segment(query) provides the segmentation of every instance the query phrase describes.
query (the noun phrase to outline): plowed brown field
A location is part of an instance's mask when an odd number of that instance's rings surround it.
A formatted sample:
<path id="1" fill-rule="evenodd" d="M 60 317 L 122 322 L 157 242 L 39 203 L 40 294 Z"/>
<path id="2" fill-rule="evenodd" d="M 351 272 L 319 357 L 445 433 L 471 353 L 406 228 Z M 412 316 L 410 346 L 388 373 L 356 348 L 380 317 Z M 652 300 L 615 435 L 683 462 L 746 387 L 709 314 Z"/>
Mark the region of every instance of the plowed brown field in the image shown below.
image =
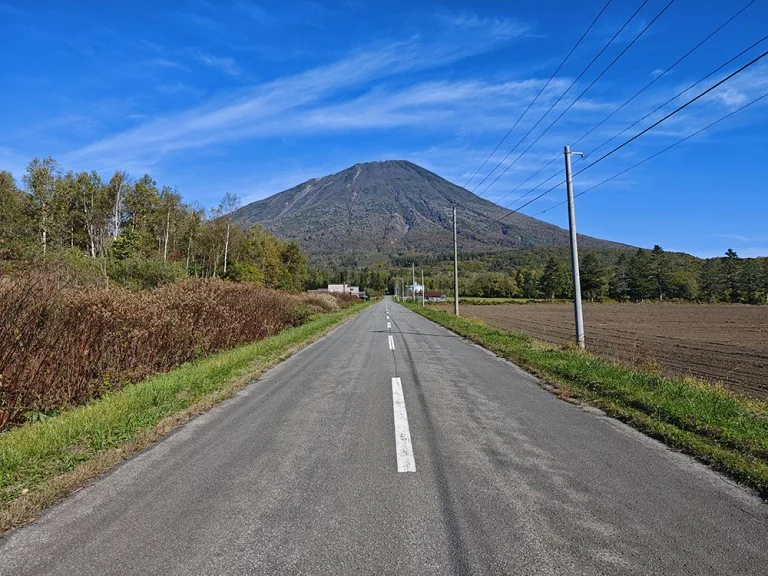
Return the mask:
<path id="1" fill-rule="evenodd" d="M 634 365 L 656 363 L 667 375 L 691 375 L 712 382 L 720 382 L 733 390 L 768 401 L 768 307 L 730 304 L 688 304 L 666 303 L 620 304 L 587 304 L 583 305 L 587 350 Z M 462 316 L 478 318 L 495 327 L 522 332 L 543 340 L 564 344 L 574 341 L 573 304 L 506 304 L 502 305 L 466 305 L 460 311 Z"/>

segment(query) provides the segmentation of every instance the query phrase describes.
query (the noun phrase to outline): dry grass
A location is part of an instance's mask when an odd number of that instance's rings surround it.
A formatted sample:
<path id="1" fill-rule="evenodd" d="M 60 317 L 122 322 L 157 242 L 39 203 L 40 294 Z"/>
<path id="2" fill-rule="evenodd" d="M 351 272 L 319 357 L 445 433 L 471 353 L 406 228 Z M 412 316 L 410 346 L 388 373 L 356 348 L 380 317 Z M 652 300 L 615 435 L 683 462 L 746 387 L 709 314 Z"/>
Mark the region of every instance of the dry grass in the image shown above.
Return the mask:
<path id="1" fill-rule="evenodd" d="M 324 334 L 367 305 L 361 303 L 338 312 L 323 314 L 300 326 L 282 331 L 279 335 L 212 355 L 135 384 L 42 422 L 32 422 L 0 434 L 0 534 L 32 520 L 46 507 L 110 469 L 132 454 L 149 446 L 175 428 L 235 394 L 265 371 Z"/>
<path id="2" fill-rule="evenodd" d="M 211 353 L 266 338 L 287 327 L 300 325 L 315 313 L 337 311 L 348 303 L 332 296 L 294 294 L 224 281 L 191 279 L 138 293 L 119 288 L 107 290 L 72 286 L 57 276 L 45 273 L 0 279 L 0 430 L 30 420 L 44 419 L 62 409 L 83 403 L 104 393 Z"/>

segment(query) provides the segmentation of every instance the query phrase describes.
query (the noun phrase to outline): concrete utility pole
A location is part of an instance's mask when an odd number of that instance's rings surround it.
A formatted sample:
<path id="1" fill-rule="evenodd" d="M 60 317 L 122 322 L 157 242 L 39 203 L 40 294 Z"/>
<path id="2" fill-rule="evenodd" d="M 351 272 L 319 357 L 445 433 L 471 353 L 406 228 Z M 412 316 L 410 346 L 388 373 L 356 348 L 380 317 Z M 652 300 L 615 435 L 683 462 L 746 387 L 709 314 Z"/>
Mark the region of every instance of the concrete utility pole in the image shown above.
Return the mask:
<path id="1" fill-rule="evenodd" d="M 422 267 L 421 274 L 422 294 L 422 307 L 424 307 L 425 303 L 425 291 L 424 276 L 424 272 Z"/>
<path id="2" fill-rule="evenodd" d="M 415 263 L 412 263 L 412 297 L 415 304 L 416 299 L 415 286 Z"/>
<path id="3" fill-rule="evenodd" d="M 575 152 L 571 152 L 569 146 L 564 147 L 569 224 L 570 237 L 572 272 L 574 300 L 574 306 L 576 333 L 576 338 L 579 348 L 584 349 L 585 345 L 580 279 L 575 216 L 571 166 L 571 154 L 577 154 L 583 157 L 583 153 Z"/>
<path id="4" fill-rule="evenodd" d="M 457 242 L 457 228 L 456 207 L 453 205 L 453 226 L 454 260 L 454 312 L 455 316 L 459 316 L 459 299 L 458 276 L 458 266 L 457 259 L 458 261 Z"/>

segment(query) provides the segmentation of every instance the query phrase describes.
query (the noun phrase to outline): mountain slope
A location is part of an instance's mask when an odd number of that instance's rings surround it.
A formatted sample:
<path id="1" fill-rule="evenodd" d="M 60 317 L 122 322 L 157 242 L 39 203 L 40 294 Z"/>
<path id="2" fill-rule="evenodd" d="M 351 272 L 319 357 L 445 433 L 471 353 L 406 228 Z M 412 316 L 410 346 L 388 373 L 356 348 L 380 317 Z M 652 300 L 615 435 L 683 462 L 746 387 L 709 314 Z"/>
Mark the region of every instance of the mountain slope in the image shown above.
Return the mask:
<path id="1" fill-rule="evenodd" d="M 259 223 L 284 239 L 295 239 L 313 260 L 352 257 L 360 263 L 388 259 L 392 254 L 413 253 L 443 253 L 452 251 L 452 206 L 457 206 L 459 247 L 462 253 L 474 253 L 513 249 L 568 246 L 567 230 L 521 214 L 513 214 L 498 222 L 508 211 L 408 161 L 386 161 L 359 164 L 335 174 L 311 180 L 285 191 L 243 207 L 232 214 L 233 221 L 246 228 Z M 587 248 L 630 248 L 625 245 L 580 235 L 580 246 Z"/>

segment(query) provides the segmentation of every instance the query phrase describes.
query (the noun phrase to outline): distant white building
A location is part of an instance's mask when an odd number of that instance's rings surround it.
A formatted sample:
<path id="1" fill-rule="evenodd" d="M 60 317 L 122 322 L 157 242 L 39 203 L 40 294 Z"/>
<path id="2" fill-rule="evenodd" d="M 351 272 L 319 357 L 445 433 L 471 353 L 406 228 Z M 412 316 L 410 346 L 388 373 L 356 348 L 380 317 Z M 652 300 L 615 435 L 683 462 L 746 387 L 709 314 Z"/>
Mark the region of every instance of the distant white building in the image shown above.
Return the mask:
<path id="1" fill-rule="evenodd" d="M 359 296 L 360 294 L 358 286 L 352 286 L 344 284 L 329 284 L 327 291 L 330 293 L 344 293 Z"/>
<path id="2" fill-rule="evenodd" d="M 417 283 L 413 283 L 415 284 L 407 285 L 406 287 L 407 293 L 410 294 L 419 294 L 423 291 L 424 287 Z"/>

